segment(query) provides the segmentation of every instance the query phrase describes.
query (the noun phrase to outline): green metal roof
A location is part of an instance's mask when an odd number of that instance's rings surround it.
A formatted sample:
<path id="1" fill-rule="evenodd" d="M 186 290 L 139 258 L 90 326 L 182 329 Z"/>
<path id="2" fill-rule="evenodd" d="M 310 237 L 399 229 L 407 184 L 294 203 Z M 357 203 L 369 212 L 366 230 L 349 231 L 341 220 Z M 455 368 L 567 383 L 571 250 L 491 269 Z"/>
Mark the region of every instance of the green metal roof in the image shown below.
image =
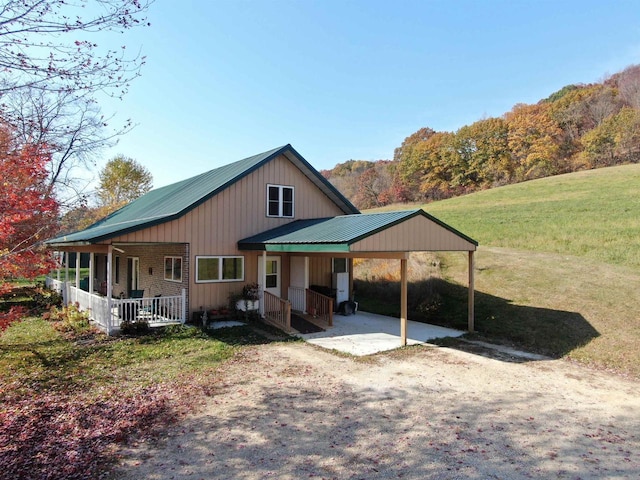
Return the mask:
<path id="1" fill-rule="evenodd" d="M 420 209 L 364 214 L 356 214 L 316 219 L 298 220 L 239 241 L 237 246 L 241 250 L 295 251 L 313 251 L 344 252 L 349 251 L 349 245 L 418 215 L 426 217 L 455 234 L 477 246 L 477 242 L 473 240 Z"/>
<path id="2" fill-rule="evenodd" d="M 346 213 L 358 213 L 357 209 L 325 179 L 289 144 L 223 166 L 196 176 L 149 192 L 84 230 L 48 240 L 46 244 L 81 243 L 92 243 L 146 228 L 178 218 L 279 155 L 283 154 L 297 166 L 330 198 Z"/>

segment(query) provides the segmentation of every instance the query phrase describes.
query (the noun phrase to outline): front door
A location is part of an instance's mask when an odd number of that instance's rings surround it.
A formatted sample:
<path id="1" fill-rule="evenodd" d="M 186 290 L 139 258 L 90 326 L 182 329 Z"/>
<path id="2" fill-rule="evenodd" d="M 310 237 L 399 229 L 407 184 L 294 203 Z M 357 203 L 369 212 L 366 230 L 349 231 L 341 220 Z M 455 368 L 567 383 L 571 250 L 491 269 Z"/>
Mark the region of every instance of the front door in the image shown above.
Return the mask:
<path id="1" fill-rule="evenodd" d="M 281 296 L 281 256 L 267 256 L 266 259 L 266 278 L 265 278 L 263 266 L 263 258 L 258 256 L 258 284 L 262 285 L 263 281 L 265 282 L 265 291 L 266 291 L 280 298 Z"/>

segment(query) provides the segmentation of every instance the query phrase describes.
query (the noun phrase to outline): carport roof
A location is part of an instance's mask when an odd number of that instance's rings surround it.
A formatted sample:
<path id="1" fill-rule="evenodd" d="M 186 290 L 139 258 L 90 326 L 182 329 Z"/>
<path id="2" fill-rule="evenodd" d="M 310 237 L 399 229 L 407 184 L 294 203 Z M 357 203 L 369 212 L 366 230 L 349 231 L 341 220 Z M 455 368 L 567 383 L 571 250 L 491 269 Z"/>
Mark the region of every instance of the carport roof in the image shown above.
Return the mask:
<path id="1" fill-rule="evenodd" d="M 299 220 L 281 226 L 244 239 L 238 242 L 238 249 L 243 250 L 250 250 L 292 252 L 352 252 L 351 246 L 362 240 L 413 218 L 423 217 L 435 223 L 442 228 L 474 246 L 478 246 L 477 242 L 420 209 L 363 214 L 355 214 L 315 219 Z"/>

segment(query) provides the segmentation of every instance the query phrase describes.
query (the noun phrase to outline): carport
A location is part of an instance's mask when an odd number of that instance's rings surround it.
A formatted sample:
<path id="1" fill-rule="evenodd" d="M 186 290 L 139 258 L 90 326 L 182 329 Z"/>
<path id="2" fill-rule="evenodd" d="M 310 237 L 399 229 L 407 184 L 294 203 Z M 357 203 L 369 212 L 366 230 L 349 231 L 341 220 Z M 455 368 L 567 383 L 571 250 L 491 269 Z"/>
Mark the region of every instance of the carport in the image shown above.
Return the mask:
<path id="1" fill-rule="evenodd" d="M 360 258 L 398 259 L 400 261 L 401 295 L 400 345 L 407 345 L 407 262 L 411 252 L 462 251 L 468 252 L 468 332 L 474 332 L 474 256 L 478 243 L 474 240 L 420 209 L 412 210 L 350 215 L 295 221 L 239 241 L 237 246 L 241 250 L 262 251 L 264 260 L 268 252 L 276 252 L 293 256 L 313 257 L 324 256 L 349 259 Z M 353 280 L 351 275 L 349 290 L 353 290 Z"/>

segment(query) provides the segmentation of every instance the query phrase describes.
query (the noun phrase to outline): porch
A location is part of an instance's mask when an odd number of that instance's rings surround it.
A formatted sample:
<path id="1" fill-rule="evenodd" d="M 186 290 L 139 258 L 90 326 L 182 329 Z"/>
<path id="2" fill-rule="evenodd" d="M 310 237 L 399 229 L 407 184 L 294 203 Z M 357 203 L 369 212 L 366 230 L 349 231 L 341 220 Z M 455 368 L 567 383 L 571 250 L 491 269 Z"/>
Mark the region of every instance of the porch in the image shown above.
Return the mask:
<path id="1" fill-rule="evenodd" d="M 99 328 L 108 334 L 117 333 L 120 329 L 121 324 L 126 321 L 131 322 L 144 321 L 148 323 L 150 327 L 157 327 L 175 324 L 183 324 L 186 320 L 186 292 L 184 288 L 180 296 L 169 296 L 147 297 L 123 299 L 106 297 L 98 293 L 85 291 L 71 282 L 66 282 L 48 277 L 44 280 L 46 287 L 61 294 L 65 305 L 72 303 L 77 303 L 80 309 L 89 313 L 90 320 Z"/>

